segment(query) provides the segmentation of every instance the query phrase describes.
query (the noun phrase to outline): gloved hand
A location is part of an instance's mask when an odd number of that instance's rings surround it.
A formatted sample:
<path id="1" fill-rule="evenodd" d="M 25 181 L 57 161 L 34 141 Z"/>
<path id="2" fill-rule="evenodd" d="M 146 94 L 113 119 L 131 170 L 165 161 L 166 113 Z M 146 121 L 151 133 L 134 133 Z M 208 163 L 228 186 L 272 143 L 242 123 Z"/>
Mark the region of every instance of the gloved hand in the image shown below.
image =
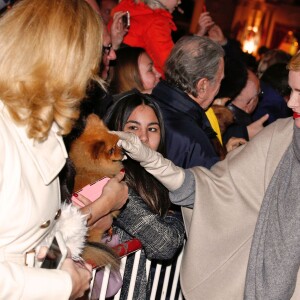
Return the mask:
<path id="1" fill-rule="evenodd" d="M 145 170 L 154 176 L 158 180 L 170 191 L 174 191 L 179 188 L 184 183 L 185 173 L 183 169 L 174 165 L 170 160 L 166 159 L 159 153 L 153 150 L 147 146 L 143 144 L 137 136 L 131 133 L 127 133 L 119 131 L 113 133 L 118 135 L 121 138 L 118 142 L 118 146 L 122 147 L 126 152 L 128 156 L 137 161 L 140 162 L 141 166 L 145 168 Z"/>

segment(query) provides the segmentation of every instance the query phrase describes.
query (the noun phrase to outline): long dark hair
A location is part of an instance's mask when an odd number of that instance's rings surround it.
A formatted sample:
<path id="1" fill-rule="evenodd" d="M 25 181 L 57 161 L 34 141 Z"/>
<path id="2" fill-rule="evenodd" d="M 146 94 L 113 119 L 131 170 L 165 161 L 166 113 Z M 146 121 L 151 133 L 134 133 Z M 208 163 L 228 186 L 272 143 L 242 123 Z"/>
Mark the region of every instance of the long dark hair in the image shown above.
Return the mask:
<path id="1" fill-rule="evenodd" d="M 129 158 L 123 162 L 126 173 L 125 180 L 129 187 L 142 197 L 146 204 L 148 205 L 152 212 L 162 215 L 166 214 L 170 205 L 168 190 L 150 174 L 141 167 L 139 163 Z M 104 121 L 109 129 L 112 130 L 122 131 L 123 130 L 128 119 L 133 110 L 140 105 L 146 105 L 152 108 L 157 117 L 160 128 L 161 136 L 160 142 L 157 151 L 165 155 L 165 146 L 164 142 L 165 138 L 165 131 L 161 112 L 158 106 L 150 96 L 143 94 L 136 90 L 133 90 L 123 94 L 110 108 L 104 118 Z"/>

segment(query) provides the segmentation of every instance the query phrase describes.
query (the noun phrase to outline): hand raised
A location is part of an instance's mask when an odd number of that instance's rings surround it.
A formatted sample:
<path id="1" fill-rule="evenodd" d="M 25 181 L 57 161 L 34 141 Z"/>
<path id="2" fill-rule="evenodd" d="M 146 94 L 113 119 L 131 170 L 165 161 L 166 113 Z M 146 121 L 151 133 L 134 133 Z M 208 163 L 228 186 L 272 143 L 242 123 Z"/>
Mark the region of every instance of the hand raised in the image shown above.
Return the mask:
<path id="1" fill-rule="evenodd" d="M 197 33 L 195 35 L 202 36 L 206 35 L 211 27 L 215 24 L 212 19 L 209 12 L 202 12 L 198 20 L 198 24 L 199 28 Z"/>
<path id="2" fill-rule="evenodd" d="M 256 121 L 247 126 L 247 128 L 249 139 L 251 139 L 252 138 L 264 128 L 263 123 L 268 120 L 269 116 L 270 115 L 266 114 L 265 115 Z"/>
<path id="3" fill-rule="evenodd" d="M 122 17 L 127 13 L 125 12 L 119 11 L 121 12 L 116 12 L 113 17 L 113 20 L 111 28 L 111 36 L 113 49 L 116 50 L 118 49 L 123 41 L 124 36 L 127 34 L 128 30 L 128 28 L 125 28 L 122 21 Z"/>

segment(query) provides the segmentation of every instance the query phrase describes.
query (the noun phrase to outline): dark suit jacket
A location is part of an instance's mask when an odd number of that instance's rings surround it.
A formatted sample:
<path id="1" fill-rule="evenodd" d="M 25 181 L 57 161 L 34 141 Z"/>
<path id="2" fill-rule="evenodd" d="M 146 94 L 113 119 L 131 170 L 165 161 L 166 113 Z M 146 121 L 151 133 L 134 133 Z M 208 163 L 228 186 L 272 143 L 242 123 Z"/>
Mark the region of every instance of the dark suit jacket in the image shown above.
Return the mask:
<path id="1" fill-rule="evenodd" d="M 202 108 L 192 99 L 185 93 L 177 88 L 170 85 L 164 81 L 160 81 L 156 87 L 152 90 L 152 95 L 159 105 L 163 114 L 166 131 L 166 139 L 167 157 L 177 165 L 186 168 L 197 166 L 204 166 L 209 168 L 219 160 L 219 158 L 215 151 L 211 142 L 210 143 L 210 138 L 215 136 L 215 133 L 211 127 L 207 118 Z"/>

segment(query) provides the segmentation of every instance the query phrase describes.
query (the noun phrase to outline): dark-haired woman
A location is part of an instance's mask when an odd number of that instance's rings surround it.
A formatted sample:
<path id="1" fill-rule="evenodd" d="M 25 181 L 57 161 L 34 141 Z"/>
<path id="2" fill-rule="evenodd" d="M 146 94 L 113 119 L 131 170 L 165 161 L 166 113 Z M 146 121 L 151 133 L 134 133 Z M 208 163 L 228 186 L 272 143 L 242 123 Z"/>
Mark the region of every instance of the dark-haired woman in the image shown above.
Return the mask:
<path id="1" fill-rule="evenodd" d="M 182 222 L 174 215 L 168 214 L 170 202 L 167 189 L 141 167 L 139 163 L 129 158 L 124 161 L 126 181 L 129 187 L 129 199 L 125 207 L 116 220 L 114 225 L 121 242 L 128 240 L 134 237 L 139 239 L 142 243 L 143 247 L 133 299 L 148 299 L 150 295 L 150 285 L 147 283 L 145 265 L 147 258 L 151 260 L 171 260 L 183 244 L 184 236 L 184 228 Z M 131 91 L 115 102 L 108 112 L 105 118 L 106 123 L 109 129 L 128 132 L 132 132 L 137 135 L 142 142 L 154 150 L 164 153 L 164 127 L 160 110 L 150 97 L 137 91 Z M 126 299 L 130 282 L 130 270 L 126 267 L 121 294 L 121 299 Z M 126 262 L 131 265 L 133 260 Z"/>

